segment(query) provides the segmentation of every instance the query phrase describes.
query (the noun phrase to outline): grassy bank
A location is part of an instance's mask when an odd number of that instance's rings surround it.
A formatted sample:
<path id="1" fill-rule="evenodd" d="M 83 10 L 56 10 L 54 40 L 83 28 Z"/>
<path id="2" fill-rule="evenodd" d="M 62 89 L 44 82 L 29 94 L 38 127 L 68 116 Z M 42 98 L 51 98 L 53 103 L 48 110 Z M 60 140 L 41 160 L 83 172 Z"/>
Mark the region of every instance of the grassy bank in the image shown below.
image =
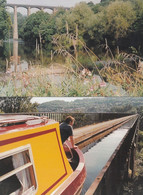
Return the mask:
<path id="1" fill-rule="evenodd" d="M 68 67 L 64 68 L 62 72 L 57 72 L 53 63 L 53 68 L 49 69 L 45 67 L 33 67 L 26 72 L 20 73 L 15 73 L 7 74 L 1 77 L 0 88 L 0 96 L 128 96 L 143 96 L 143 76 L 137 72 L 131 73 L 124 71 L 117 70 L 117 66 L 113 67 L 105 67 L 101 70 L 100 75 L 95 75 L 93 71 L 89 71 L 88 69 L 84 68 L 78 71 L 75 71 Z"/>
<path id="2" fill-rule="evenodd" d="M 143 96 L 143 59 L 136 55 L 117 52 L 114 56 L 107 44 L 106 45 L 106 51 L 100 60 L 94 52 L 93 52 L 88 48 L 79 40 L 76 43 L 75 47 L 82 47 L 79 50 L 75 49 L 75 53 L 72 55 L 69 51 L 69 49 L 65 49 L 65 45 L 61 45 L 61 40 L 56 40 L 56 48 L 52 55 L 51 63 L 44 67 L 42 65 L 34 66 L 31 65 L 28 71 L 24 72 L 10 73 L 6 73 L 3 77 L 3 74 L 0 78 L 0 96 Z M 57 58 L 57 56 L 62 56 L 64 60 L 62 64 L 54 62 L 54 58 Z M 69 36 L 65 35 L 69 40 Z"/>
<path id="3" fill-rule="evenodd" d="M 102 81 L 100 77 L 91 73 L 87 74 L 83 72 L 78 72 L 78 73 L 73 70 L 73 71 L 67 67 L 64 66 L 63 70 L 61 72 L 61 68 L 57 69 L 53 64 L 50 69 L 44 67 L 36 66 L 38 67 L 33 67 L 27 72 L 6 74 L 4 78 L 3 76 L 1 79 L 0 86 L 0 95 L 3 96 L 111 96 L 118 95 L 122 96 L 123 95 L 120 87 L 113 87 L 106 83 Z"/>

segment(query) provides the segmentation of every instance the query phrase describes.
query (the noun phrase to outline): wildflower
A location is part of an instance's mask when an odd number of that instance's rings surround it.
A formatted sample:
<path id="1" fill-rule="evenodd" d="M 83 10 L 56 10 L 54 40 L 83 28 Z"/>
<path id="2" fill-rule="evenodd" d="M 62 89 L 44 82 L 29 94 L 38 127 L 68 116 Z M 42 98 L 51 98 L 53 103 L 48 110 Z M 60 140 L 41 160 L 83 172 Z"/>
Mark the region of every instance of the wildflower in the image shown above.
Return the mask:
<path id="1" fill-rule="evenodd" d="M 106 87 L 106 83 L 103 81 L 98 85 L 101 87 Z"/>
<path id="2" fill-rule="evenodd" d="M 90 91 L 94 91 L 94 88 L 93 85 L 90 89 Z"/>
<path id="3" fill-rule="evenodd" d="M 92 76 L 91 70 L 90 72 L 89 70 L 85 68 L 81 71 L 81 75 L 84 76 Z"/>
<path id="4" fill-rule="evenodd" d="M 10 74 L 11 72 L 11 70 L 9 69 L 7 69 L 6 74 Z"/>
<path id="5" fill-rule="evenodd" d="M 88 71 L 88 76 L 92 76 L 92 75 L 91 71 Z"/>
<path id="6" fill-rule="evenodd" d="M 89 80 L 85 79 L 83 83 L 85 85 L 89 83 Z"/>

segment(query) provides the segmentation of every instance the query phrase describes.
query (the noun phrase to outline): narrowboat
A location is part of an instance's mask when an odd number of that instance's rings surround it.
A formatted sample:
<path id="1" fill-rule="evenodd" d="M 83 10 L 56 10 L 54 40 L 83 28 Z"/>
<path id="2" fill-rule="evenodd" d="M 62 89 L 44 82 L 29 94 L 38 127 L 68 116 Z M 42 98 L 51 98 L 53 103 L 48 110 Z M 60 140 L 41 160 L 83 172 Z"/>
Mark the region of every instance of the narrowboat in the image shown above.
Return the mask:
<path id="1" fill-rule="evenodd" d="M 71 149 L 71 145 L 68 141 L 64 144 L 62 144 L 60 134 L 59 127 L 59 123 L 53 120 L 49 119 L 45 117 L 41 117 L 26 115 L 7 115 L 3 114 L 5 115 L 0 115 L 0 195 L 46 195 L 44 194 L 50 195 L 73 195 L 80 194 L 86 175 L 85 164 L 84 160 L 83 155 L 79 148 Z"/>

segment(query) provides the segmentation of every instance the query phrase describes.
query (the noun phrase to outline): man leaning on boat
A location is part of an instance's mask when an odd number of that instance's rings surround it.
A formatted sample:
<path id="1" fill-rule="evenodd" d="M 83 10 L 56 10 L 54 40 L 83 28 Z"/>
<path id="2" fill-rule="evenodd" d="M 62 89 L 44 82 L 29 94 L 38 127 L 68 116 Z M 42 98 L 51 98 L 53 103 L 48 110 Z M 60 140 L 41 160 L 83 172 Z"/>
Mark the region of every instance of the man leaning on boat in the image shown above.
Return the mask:
<path id="1" fill-rule="evenodd" d="M 60 131 L 62 142 L 63 144 L 69 137 L 72 147 L 72 148 L 76 148 L 78 147 L 74 145 L 73 134 L 73 126 L 75 119 L 71 116 L 67 116 L 64 122 L 60 124 Z"/>

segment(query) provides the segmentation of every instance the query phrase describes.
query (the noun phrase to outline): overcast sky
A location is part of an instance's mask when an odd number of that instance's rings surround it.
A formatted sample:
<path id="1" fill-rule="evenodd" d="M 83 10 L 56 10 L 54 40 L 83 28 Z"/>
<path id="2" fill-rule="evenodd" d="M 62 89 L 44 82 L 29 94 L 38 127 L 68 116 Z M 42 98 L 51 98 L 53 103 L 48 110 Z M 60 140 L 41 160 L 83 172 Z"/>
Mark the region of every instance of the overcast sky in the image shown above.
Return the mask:
<path id="1" fill-rule="evenodd" d="M 17 4 L 21 4 L 22 6 L 22 4 L 35 5 L 40 5 L 55 6 L 71 7 L 74 7 L 77 3 L 85 1 L 83 2 L 90 2 L 91 0 L 39 0 L 41 1 L 37 0 L 7 0 L 7 3 Z M 19 7 L 17 10 L 19 12 L 24 15 L 27 15 L 27 10 L 24 8 Z M 31 13 L 33 13 L 39 10 L 36 8 L 32 8 L 31 11 Z M 101 1 L 99 0 L 93 0 L 91 1 L 95 4 L 99 3 Z M 9 12 L 13 12 L 13 8 L 9 7 L 7 9 Z M 52 13 L 52 11 L 46 10 L 50 13 Z"/>
<path id="2" fill-rule="evenodd" d="M 7 3 L 11 3 L 24 4 L 40 5 L 44 5 L 55 6 L 60 6 L 71 7 L 75 5 L 75 4 L 80 2 L 83 1 L 83 0 L 39 0 L 41 1 L 37 0 L 7 0 Z M 94 3 L 98 3 L 101 1 L 99 0 L 92 0 L 93 4 Z M 86 2 L 90 2 L 91 0 L 84 0 Z"/>

